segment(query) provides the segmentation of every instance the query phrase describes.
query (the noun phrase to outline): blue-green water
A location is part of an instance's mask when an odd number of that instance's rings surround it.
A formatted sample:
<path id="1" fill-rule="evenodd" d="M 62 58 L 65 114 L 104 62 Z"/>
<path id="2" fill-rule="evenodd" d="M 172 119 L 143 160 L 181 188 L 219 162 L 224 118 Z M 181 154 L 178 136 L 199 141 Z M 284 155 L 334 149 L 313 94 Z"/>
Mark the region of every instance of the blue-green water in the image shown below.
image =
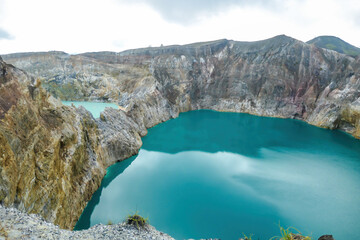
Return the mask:
<path id="1" fill-rule="evenodd" d="M 323 234 L 333 234 L 336 240 L 345 240 L 360 239 L 360 141 L 353 138 L 339 131 L 333 131 L 317 128 L 295 120 L 267 118 L 235 113 L 224 113 L 202 110 L 179 114 L 179 118 L 167 121 L 152 128 L 143 140 L 143 146 L 138 155 L 109 167 L 101 186 L 87 206 L 75 229 L 87 228 L 98 223 L 107 224 L 109 220 L 114 223 L 123 221 L 126 216 L 137 212 L 145 217 L 149 217 L 150 223 L 158 229 L 171 235 L 177 239 L 217 237 L 223 239 L 239 239 L 243 234 L 255 234 L 254 239 L 266 239 L 279 234 L 279 222 L 283 227 L 294 226 L 305 234 L 310 234 L 316 239 Z"/>
<path id="2" fill-rule="evenodd" d="M 107 107 L 118 109 L 118 105 L 117 105 L 113 103 L 92 102 L 71 101 L 70 101 L 62 101 L 63 104 L 69 106 L 73 105 L 72 104 L 76 107 L 82 106 L 88 110 L 89 111 L 90 111 L 94 118 L 98 118 L 100 117 L 100 113 Z"/>

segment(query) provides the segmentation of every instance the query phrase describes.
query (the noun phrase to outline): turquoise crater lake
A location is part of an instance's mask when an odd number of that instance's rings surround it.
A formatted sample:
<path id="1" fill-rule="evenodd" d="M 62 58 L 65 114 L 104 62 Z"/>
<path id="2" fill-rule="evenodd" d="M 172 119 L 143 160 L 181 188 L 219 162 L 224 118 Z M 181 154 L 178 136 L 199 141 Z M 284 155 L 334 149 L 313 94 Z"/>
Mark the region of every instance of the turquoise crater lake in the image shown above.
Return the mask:
<path id="1" fill-rule="evenodd" d="M 117 109 L 119 108 L 119 106 L 113 103 L 94 102 L 75 101 L 62 101 L 63 104 L 69 106 L 73 105 L 76 107 L 82 106 L 89 111 L 90 111 L 94 118 L 98 118 L 100 117 L 100 113 L 107 107 L 109 107 Z"/>
<path id="2" fill-rule="evenodd" d="M 205 238 L 238 239 L 245 234 L 254 234 L 253 239 L 268 239 L 279 234 L 279 223 L 285 227 L 292 226 L 316 239 L 323 234 L 333 234 L 336 240 L 360 239 L 360 141 L 353 138 L 342 132 L 321 129 L 296 120 L 268 118 L 236 113 L 228 113 L 200 110 L 180 114 L 179 118 L 173 119 L 149 129 L 148 135 L 143 138 L 143 145 L 138 155 L 109 167 L 100 187 L 92 197 L 76 226 L 76 230 L 88 228 L 98 223 L 121 222 L 128 215 L 136 212 L 145 217 L 149 217 L 150 223 L 159 230 L 167 233 L 177 239 L 194 238 Z"/>

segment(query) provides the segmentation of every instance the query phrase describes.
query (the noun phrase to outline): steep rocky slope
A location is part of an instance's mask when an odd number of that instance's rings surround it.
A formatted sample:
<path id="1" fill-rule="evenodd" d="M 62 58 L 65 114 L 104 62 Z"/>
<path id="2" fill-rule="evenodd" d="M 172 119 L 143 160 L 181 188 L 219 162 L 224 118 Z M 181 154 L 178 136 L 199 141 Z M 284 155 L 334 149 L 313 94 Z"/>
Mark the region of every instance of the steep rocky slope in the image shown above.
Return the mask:
<path id="1" fill-rule="evenodd" d="M 258 115 L 301 119 L 317 126 L 334 129 L 339 128 L 356 137 L 360 137 L 360 92 L 360 60 L 330 50 L 322 49 L 282 35 L 267 40 L 255 42 L 240 42 L 224 40 L 186 45 L 130 50 L 121 53 L 105 52 L 70 55 L 60 52 L 15 54 L 4 56 L 7 61 L 41 79 L 44 85 L 53 95 L 65 100 L 95 100 L 116 102 L 144 129 L 178 115 L 179 112 L 204 108 L 225 111 L 245 112 Z"/>
<path id="2" fill-rule="evenodd" d="M 82 108 L 77 109 L 64 106 L 41 87 L 39 82 L 28 76 L 25 72 L 3 62 L 0 57 L 0 204 L 7 206 L 13 206 L 23 211 L 40 214 L 48 221 L 53 222 L 64 228 L 73 228 L 87 202 L 99 186 L 108 166 L 119 160 L 126 158 L 136 153 L 141 145 L 141 141 L 137 129 L 137 125 L 129 120 L 124 114 L 114 110 L 105 112 L 103 118 L 117 118 L 110 123 L 94 120 L 89 112 Z"/>

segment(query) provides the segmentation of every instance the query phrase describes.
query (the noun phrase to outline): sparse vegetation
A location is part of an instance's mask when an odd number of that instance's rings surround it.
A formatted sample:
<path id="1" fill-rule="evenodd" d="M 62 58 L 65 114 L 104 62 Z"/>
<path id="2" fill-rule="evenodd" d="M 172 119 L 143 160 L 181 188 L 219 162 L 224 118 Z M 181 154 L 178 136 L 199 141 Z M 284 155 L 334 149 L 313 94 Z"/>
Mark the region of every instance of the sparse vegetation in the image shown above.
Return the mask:
<path id="1" fill-rule="evenodd" d="M 348 43 L 337 37 L 331 36 L 320 36 L 309 41 L 306 43 L 313 44 L 318 47 L 324 48 L 336 51 L 340 53 L 346 54 L 350 56 L 357 57 L 360 53 L 360 48 L 354 46 Z"/>
<path id="2" fill-rule="evenodd" d="M 285 229 L 285 228 L 279 225 L 281 236 L 275 236 L 270 239 L 271 240 L 311 240 L 313 239 L 309 236 L 303 236 L 300 231 L 293 227 L 289 227 Z M 243 238 L 240 238 L 240 240 L 253 240 L 253 234 L 251 234 L 248 236 L 243 233 Z"/>
<path id="3" fill-rule="evenodd" d="M 311 237 L 307 236 L 302 236 L 300 231 L 295 228 L 291 227 L 286 228 L 286 229 L 280 226 L 279 225 L 280 229 L 281 236 L 276 236 L 271 238 L 270 240 L 312 240 Z M 293 233 L 293 231 L 297 232 L 298 233 Z"/>
<path id="4" fill-rule="evenodd" d="M 113 222 L 110 220 L 108 220 L 107 225 L 113 225 Z"/>
<path id="5" fill-rule="evenodd" d="M 326 48 L 332 50 L 336 50 L 337 48 L 334 44 L 328 43 L 330 44 L 326 44 L 325 47 Z"/>
<path id="6" fill-rule="evenodd" d="M 243 233 L 244 237 L 243 239 L 246 240 L 252 240 L 252 238 L 253 234 L 251 234 L 248 236 Z"/>
<path id="7" fill-rule="evenodd" d="M 148 218 L 144 218 L 141 216 L 136 212 L 134 215 L 129 215 L 126 220 L 126 222 L 127 224 L 135 226 L 136 228 L 140 230 L 140 228 L 144 228 L 149 221 L 148 222 Z"/>

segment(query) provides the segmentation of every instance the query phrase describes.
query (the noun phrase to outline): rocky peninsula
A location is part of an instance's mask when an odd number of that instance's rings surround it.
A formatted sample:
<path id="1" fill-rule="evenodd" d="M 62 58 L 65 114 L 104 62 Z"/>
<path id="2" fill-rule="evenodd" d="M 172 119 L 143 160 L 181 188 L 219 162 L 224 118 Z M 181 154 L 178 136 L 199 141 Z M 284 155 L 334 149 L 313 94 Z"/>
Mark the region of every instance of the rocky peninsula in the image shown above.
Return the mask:
<path id="1" fill-rule="evenodd" d="M 5 55 L 0 62 L 0 135 L 0 203 L 8 207 L 15 207 L 23 212 L 39 214 L 46 220 L 66 229 L 72 229 L 92 195 L 99 186 L 108 166 L 136 154 L 141 146 L 141 137 L 147 134 L 147 128 L 177 116 L 181 112 L 200 109 L 210 109 L 221 111 L 241 112 L 264 116 L 299 119 L 323 128 L 340 129 L 360 139 L 360 59 L 324 49 L 282 35 L 267 40 L 255 42 L 242 42 L 223 40 L 179 46 L 172 46 L 131 50 L 119 53 L 109 52 L 88 53 L 72 55 L 62 52 L 24 53 Z M 119 103 L 120 110 L 106 109 L 99 119 L 95 119 L 84 109 L 64 106 L 57 98 L 64 100 L 106 101 Z"/>

